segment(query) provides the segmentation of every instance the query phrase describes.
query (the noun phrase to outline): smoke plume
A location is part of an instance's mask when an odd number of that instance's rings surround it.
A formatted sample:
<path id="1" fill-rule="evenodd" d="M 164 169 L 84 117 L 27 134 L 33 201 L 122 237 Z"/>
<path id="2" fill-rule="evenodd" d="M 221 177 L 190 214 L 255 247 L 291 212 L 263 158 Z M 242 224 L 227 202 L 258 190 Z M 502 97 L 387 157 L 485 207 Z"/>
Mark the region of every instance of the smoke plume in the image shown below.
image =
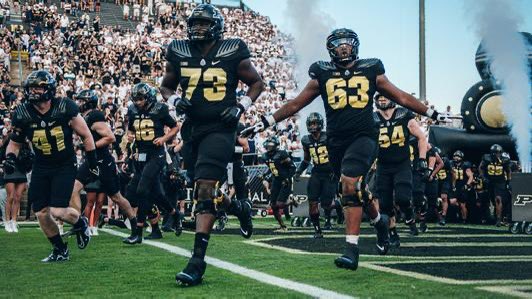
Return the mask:
<path id="1" fill-rule="evenodd" d="M 514 1 L 494 0 L 477 1 L 469 0 L 466 4 L 466 11 L 471 14 L 474 29 L 483 42 L 487 53 L 491 61 L 491 71 L 496 80 L 500 81 L 505 100 L 502 109 L 507 121 L 511 127 L 511 133 L 516 142 L 520 160 L 523 166 L 530 167 L 530 162 L 532 158 L 531 145 L 532 120 L 531 113 L 532 103 L 530 73 L 527 56 L 528 52 L 527 46 L 521 34 L 518 33 L 522 17 L 513 5 Z"/>

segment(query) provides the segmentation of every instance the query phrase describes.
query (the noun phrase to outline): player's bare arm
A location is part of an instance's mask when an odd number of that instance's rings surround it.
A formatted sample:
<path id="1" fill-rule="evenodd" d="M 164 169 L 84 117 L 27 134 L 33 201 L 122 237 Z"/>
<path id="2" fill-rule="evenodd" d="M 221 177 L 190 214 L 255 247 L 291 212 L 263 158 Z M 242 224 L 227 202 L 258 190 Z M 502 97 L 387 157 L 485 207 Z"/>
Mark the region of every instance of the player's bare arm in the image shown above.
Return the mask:
<path id="1" fill-rule="evenodd" d="M 85 121 L 82 116 L 79 114 L 72 118 L 71 122 L 71 126 L 75 133 L 81 137 L 83 141 L 84 147 L 87 152 L 94 151 L 96 147 L 93 139 L 89 129 Z"/>
<path id="2" fill-rule="evenodd" d="M 249 58 L 243 60 L 239 63 L 237 73 L 240 80 L 246 84 L 249 88 L 246 94 L 251 100 L 253 103 L 257 99 L 264 89 L 264 85 L 262 81 L 260 76 L 257 71 L 254 67 Z"/>
<path id="3" fill-rule="evenodd" d="M 273 115 L 275 122 L 279 122 L 293 115 L 302 109 L 313 101 L 319 94 L 319 87 L 318 80 L 312 78 L 305 87 L 296 97 L 285 104 L 279 109 Z"/>
<path id="4" fill-rule="evenodd" d="M 96 148 L 103 148 L 107 147 L 116 141 L 116 139 L 111 129 L 107 124 L 108 123 L 103 122 L 99 121 L 101 122 L 95 122 L 91 127 L 91 129 L 99 134 L 102 138 L 98 140 L 95 144 Z"/>
<path id="5" fill-rule="evenodd" d="M 415 119 L 411 119 L 408 123 L 408 128 L 411 134 L 416 137 L 418 141 L 419 157 L 422 159 L 426 159 L 426 155 L 429 145 L 424 133 L 419 125 Z"/>

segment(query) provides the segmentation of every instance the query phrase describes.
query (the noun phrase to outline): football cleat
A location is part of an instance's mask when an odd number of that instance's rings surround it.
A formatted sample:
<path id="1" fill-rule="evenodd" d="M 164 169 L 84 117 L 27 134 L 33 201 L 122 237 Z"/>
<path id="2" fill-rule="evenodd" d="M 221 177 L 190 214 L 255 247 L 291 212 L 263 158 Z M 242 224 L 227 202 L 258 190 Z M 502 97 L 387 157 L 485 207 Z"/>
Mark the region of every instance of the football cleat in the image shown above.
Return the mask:
<path id="1" fill-rule="evenodd" d="M 157 229 L 156 230 L 152 230 L 152 231 L 149 235 L 144 238 L 147 240 L 149 240 L 162 239 L 163 237 L 161 230 Z"/>
<path id="2" fill-rule="evenodd" d="M 88 223 L 88 219 L 84 216 L 80 216 L 83 221 L 83 226 L 79 228 L 72 230 L 76 233 L 76 237 L 78 248 L 81 249 L 85 249 L 88 245 L 90 241 L 91 237 L 90 231 Z"/>
<path id="3" fill-rule="evenodd" d="M 343 213 L 339 213 L 341 214 L 338 214 L 337 219 L 337 224 L 342 225 L 340 224 L 344 224 L 345 218 L 345 217 Z"/>
<path id="4" fill-rule="evenodd" d="M 419 235 L 419 231 L 416 225 L 415 221 L 411 221 L 410 224 L 407 220 L 407 224 L 409 228 L 409 233 L 411 236 L 415 236 Z"/>
<path id="5" fill-rule="evenodd" d="M 69 259 L 69 252 L 68 247 L 67 249 L 66 246 L 64 250 L 60 250 L 56 248 L 54 248 L 49 256 L 41 260 L 42 262 L 46 263 L 59 262 L 68 261 Z"/>
<path id="6" fill-rule="evenodd" d="M 288 232 L 288 228 L 285 226 L 281 226 L 281 227 L 275 230 L 274 231 L 274 232 L 279 233 L 286 233 Z"/>
<path id="7" fill-rule="evenodd" d="M 443 219 L 440 219 L 439 224 L 441 226 L 445 226 L 446 225 L 446 221 L 445 218 L 441 218 Z"/>
<path id="8" fill-rule="evenodd" d="M 425 221 L 421 221 L 420 224 L 419 229 L 422 233 L 426 233 L 428 231 L 428 227 Z"/>
<path id="9" fill-rule="evenodd" d="M 124 239 L 123 238 L 123 243 L 130 245 L 141 244 L 143 239 L 142 236 L 136 235 L 132 235 L 128 237 Z"/>
<path id="10" fill-rule="evenodd" d="M 315 239 L 321 239 L 325 237 L 323 235 L 322 232 L 315 231 L 313 237 Z"/>
<path id="11" fill-rule="evenodd" d="M 387 215 L 381 214 L 381 218 L 380 219 L 374 226 L 377 232 L 377 239 L 376 248 L 379 255 L 384 255 L 388 252 L 390 244 L 389 229 L 388 230 L 389 223 L 389 219 Z"/>
<path id="12" fill-rule="evenodd" d="M 332 226 L 330 219 L 328 219 L 324 224 L 323 229 L 326 230 L 331 230 L 333 229 Z"/>
<path id="13" fill-rule="evenodd" d="M 395 248 L 399 248 L 400 246 L 400 238 L 396 231 L 395 233 L 390 233 L 390 246 Z"/>
<path id="14" fill-rule="evenodd" d="M 182 233 L 183 229 L 183 224 L 184 216 L 180 213 L 176 212 L 177 218 L 174 225 L 175 234 L 178 238 Z"/>
<path id="15" fill-rule="evenodd" d="M 351 244 L 347 244 L 347 248 L 345 250 L 344 255 L 341 256 L 335 259 L 334 263 L 338 268 L 342 268 L 351 270 L 355 271 L 358 267 L 359 253 L 359 249 L 357 245 Z"/>
<path id="16" fill-rule="evenodd" d="M 105 223 L 105 216 L 102 214 L 101 213 L 98 219 L 97 227 L 100 228 L 102 228 Z"/>
<path id="17" fill-rule="evenodd" d="M 187 265 L 184 270 L 176 274 L 176 283 L 179 285 L 188 286 L 192 286 L 200 284 L 202 282 L 204 273 L 205 273 L 206 265 L 205 261 L 199 258 L 192 257 L 189 261 Z"/>
<path id="18" fill-rule="evenodd" d="M 252 210 L 252 206 L 250 201 L 248 200 L 244 200 L 242 201 L 241 202 L 241 210 L 239 214 L 238 216 L 237 214 L 240 224 L 240 233 L 243 237 L 247 239 L 251 238 L 251 237 L 253 233 Z"/>

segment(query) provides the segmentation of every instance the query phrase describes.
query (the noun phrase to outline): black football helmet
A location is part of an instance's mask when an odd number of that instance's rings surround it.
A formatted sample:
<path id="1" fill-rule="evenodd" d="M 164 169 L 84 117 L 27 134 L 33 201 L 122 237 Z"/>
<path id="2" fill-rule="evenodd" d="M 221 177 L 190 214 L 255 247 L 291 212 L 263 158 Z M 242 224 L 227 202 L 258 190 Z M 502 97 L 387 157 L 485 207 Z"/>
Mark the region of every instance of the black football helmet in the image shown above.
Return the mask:
<path id="1" fill-rule="evenodd" d="M 323 117 L 318 113 L 316 112 L 311 112 L 307 118 L 306 123 L 307 131 L 310 133 L 314 133 L 319 132 L 323 129 L 324 123 Z"/>
<path id="2" fill-rule="evenodd" d="M 436 146 L 433 146 L 432 148 L 434 153 L 439 154 L 437 155 L 442 156 L 442 152 L 440 148 Z"/>
<path id="3" fill-rule="evenodd" d="M 496 158 L 500 158 L 502 156 L 503 150 L 502 146 L 501 146 L 498 144 L 493 144 L 490 149 L 490 154 L 491 152 L 492 157 Z"/>
<path id="4" fill-rule="evenodd" d="M 464 153 L 462 151 L 458 150 L 453 153 L 453 160 L 457 162 L 459 162 L 463 161 L 464 157 Z"/>
<path id="5" fill-rule="evenodd" d="M 55 78 L 47 71 L 43 70 L 34 71 L 29 74 L 24 83 L 24 88 L 26 100 L 34 104 L 51 100 L 55 97 L 57 84 Z M 37 93 L 32 90 L 34 88 L 44 88 L 44 93 Z"/>
<path id="6" fill-rule="evenodd" d="M 358 59 L 358 55 L 359 39 L 357 34 L 353 30 L 345 28 L 342 28 L 333 30 L 327 38 L 327 49 L 332 60 L 336 63 L 343 64 L 347 64 L 357 59 Z M 352 46 L 351 54 L 347 57 L 340 57 L 336 51 L 337 48 L 343 44 L 347 44 Z"/>
<path id="7" fill-rule="evenodd" d="M 277 137 L 275 136 L 271 136 L 264 141 L 263 146 L 269 154 L 275 151 L 276 151 L 280 143 Z"/>
<path id="8" fill-rule="evenodd" d="M 385 97 L 381 94 L 377 92 L 376 92 L 374 96 L 374 100 L 376 108 L 380 110 L 386 110 L 394 108 L 397 106 L 395 102 Z M 382 97 L 385 98 L 388 102 L 385 104 L 380 104 L 378 100 Z"/>
<path id="9" fill-rule="evenodd" d="M 78 103 L 81 112 L 84 112 L 88 110 L 97 108 L 98 104 L 98 97 L 95 91 L 91 89 L 86 89 L 81 91 L 74 96 L 74 98 Z"/>
<path id="10" fill-rule="evenodd" d="M 201 41 L 216 40 L 221 39 L 224 31 L 224 19 L 220 11 L 214 6 L 210 4 L 201 4 L 194 8 L 187 20 L 187 32 L 189 40 L 194 41 Z M 198 21 L 206 21 L 210 22 L 209 28 L 205 30 L 202 26 L 200 26 Z"/>
<path id="11" fill-rule="evenodd" d="M 155 91 L 149 84 L 140 82 L 142 83 L 135 84 L 131 91 L 131 100 L 137 107 L 138 108 L 144 108 L 156 102 L 156 93 Z M 140 107 L 137 102 L 141 100 L 146 100 L 145 104 Z"/>

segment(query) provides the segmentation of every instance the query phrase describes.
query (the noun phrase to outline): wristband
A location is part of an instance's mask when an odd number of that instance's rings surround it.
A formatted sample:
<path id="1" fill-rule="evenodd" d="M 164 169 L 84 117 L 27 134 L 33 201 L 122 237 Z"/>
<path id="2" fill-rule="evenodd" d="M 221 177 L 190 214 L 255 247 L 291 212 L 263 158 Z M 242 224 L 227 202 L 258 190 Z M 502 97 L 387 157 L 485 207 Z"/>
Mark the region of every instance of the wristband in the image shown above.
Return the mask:
<path id="1" fill-rule="evenodd" d="M 243 147 L 241 146 L 235 146 L 235 148 L 234 153 L 238 154 L 242 154 L 243 152 Z"/>
<path id="2" fill-rule="evenodd" d="M 247 110 L 253 103 L 250 97 L 248 96 L 242 96 L 240 99 L 239 104 L 244 108 L 242 109 Z"/>
<path id="3" fill-rule="evenodd" d="M 273 114 L 271 114 L 265 117 L 265 118 L 268 123 L 268 126 L 273 126 L 277 123 L 274 117 L 273 118 Z"/>
<path id="4" fill-rule="evenodd" d="M 170 96 L 167 101 L 168 103 L 174 105 L 175 107 L 175 103 L 178 98 L 179 100 L 179 96 L 175 94 L 171 96 Z"/>

